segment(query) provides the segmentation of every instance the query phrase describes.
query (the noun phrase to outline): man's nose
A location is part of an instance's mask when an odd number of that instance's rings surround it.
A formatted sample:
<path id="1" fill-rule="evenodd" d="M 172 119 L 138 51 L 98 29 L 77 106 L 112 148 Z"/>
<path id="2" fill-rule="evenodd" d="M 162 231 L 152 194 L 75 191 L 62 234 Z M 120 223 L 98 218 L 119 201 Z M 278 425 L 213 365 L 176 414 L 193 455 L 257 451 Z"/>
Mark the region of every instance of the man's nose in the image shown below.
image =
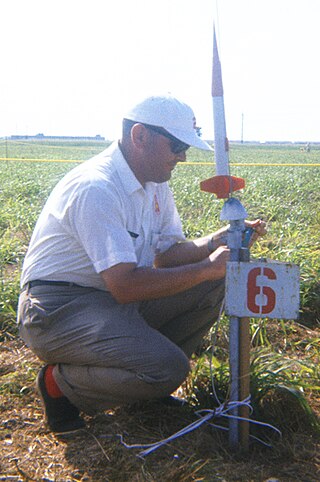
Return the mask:
<path id="1" fill-rule="evenodd" d="M 182 151 L 178 153 L 177 153 L 175 157 L 175 158 L 177 161 L 178 162 L 185 162 L 186 160 L 186 151 Z"/>

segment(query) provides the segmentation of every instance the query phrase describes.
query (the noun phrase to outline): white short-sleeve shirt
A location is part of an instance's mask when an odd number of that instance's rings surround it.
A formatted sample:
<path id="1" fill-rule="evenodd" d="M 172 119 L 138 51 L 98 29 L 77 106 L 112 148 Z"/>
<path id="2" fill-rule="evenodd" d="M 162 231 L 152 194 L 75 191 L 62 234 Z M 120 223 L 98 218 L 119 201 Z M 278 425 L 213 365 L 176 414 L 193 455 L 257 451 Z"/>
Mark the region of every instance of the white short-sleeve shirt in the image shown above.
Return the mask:
<path id="1" fill-rule="evenodd" d="M 74 282 L 80 285 L 106 289 L 99 273 L 117 264 L 131 262 L 141 266 L 152 266 L 156 250 L 164 251 L 177 242 L 185 239 L 182 229 L 181 221 L 175 205 L 172 193 L 167 183 L 158 184 L 150 182 L 143 187 L 136 178 L 123 156 L 117 144 L 113 143 L 110 147 L 97 156 L 81 164 L 67 174 L 52 191 L 39 217 L 25 258 L 21 280 L 22 287 L 28 281 L 39 279 Z"/>

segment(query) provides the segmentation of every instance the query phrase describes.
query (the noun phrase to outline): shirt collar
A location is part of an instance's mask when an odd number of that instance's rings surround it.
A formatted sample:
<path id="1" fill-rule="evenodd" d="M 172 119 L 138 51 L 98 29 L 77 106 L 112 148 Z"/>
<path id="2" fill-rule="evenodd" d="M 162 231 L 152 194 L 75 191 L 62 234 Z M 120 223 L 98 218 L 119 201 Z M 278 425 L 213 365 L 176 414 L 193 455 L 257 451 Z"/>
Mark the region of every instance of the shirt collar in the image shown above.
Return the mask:
<path id="1" fill-rule="evenodd" d="M 118 174 L 123 187 L 129 196 L 138 190 L 147 191 L 149 186 L 154 185 L 154 182 L 147 182 L 144 189 L 141 184 L 138 180 L 129 166 L 121 151 L 119 147 L 118 142 L 114 142 L 108 149 L 108 154 L 113 158 L 113 164 Z"/>

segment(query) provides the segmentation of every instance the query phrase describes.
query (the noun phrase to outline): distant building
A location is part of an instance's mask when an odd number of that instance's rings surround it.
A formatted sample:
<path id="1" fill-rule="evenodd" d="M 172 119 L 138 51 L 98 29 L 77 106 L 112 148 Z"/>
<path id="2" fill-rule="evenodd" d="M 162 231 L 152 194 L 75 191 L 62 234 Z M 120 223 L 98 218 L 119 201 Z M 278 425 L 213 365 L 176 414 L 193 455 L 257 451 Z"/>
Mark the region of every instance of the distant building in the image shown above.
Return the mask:
<path id="1" fill-rule="evenodd" d="M 13 140 L 70 140 L 91 141 L 105 141 L 105 138 L 98 134 L 99 135 L 93 136 L 47 136 L 42 133 L 33 136 L 27 135 L 13 135 L 9 137 L 8 138 L 8 139 Z"/>

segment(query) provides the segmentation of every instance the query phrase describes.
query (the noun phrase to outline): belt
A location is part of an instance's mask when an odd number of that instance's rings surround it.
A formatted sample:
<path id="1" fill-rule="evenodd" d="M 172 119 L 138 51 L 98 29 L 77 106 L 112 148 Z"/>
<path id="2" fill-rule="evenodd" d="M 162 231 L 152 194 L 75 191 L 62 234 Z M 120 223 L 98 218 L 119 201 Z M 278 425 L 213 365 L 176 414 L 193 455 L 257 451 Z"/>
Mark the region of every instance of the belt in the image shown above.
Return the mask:
<path id="1" fill-rule="evenodd" d="M 78 287 L 82 287 L 76 283 L 63 281 L 42 280 L 34 280 L 26 283 L 23 287 L 21 291 L 29 290 L 31 288 L 38 286 L 59 286 Z"/>

